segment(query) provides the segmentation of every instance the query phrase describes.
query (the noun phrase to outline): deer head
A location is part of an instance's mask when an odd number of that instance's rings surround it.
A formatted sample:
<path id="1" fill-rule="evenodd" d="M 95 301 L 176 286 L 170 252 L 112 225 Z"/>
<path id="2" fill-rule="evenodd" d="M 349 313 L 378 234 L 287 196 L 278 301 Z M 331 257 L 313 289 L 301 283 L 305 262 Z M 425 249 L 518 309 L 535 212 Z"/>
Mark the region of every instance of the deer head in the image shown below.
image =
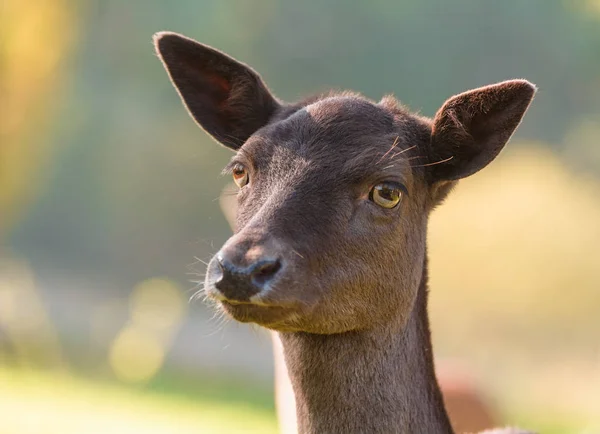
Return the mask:
<path id="1" fill-rule="evenodd" d="M 430 211 L 446 196 L 456 181 L 482 169 L 498 155 L 519 124 L 534 95 L 536 87 L 524 80 L 511 80 L 465 92 L 447 99 L 433 120 L 412 114 L 390 96 L 377 103 L 353 93 L 329 94 L 291 105 L 278 100 L 251 68 L 214 49 L 173 33 L 160 33 L 155 36 L 156 49 L 191 116 L 211 137 L 235 153 L 225 169 L 239 186 L 236 231 L 209 263 L 204 290 L 230 315 L 240 322 L 252 322 L 277 331 L 299 331 L 322 334 L 368 329 L 392 321 L 405 322 L 410 314 L 424 267 L 427 222 Z"/>

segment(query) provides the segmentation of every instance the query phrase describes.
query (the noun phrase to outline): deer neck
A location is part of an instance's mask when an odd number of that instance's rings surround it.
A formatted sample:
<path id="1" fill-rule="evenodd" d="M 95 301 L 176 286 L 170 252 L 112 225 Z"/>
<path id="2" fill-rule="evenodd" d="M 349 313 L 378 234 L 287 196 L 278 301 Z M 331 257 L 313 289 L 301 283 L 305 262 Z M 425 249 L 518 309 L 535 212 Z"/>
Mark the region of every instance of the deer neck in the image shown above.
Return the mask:
<path id="1" fill-rule="evenodd" d="M 333 335 L 320 335 L 305 333 L 280 333 L 287 367 L 296 398 L 299 434 L 326 433 L 403 433 L 424 432 L 433 434 L 440 433 L 453 433 L 444 407 L 440 390 L 435 377 L 427 313 L 427 270 L 425 261 L 423 275 L 413 311 L 406 325 L 388 325 L 375 330 L 351 332 Z"/>

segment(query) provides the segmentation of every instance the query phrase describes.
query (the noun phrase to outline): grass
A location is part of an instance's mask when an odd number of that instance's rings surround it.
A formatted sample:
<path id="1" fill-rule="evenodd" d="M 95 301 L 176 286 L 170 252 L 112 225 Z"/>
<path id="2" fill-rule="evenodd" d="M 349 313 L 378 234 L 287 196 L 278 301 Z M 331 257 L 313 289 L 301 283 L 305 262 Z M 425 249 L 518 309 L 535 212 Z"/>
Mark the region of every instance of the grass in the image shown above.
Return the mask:
<path id="1" fill-rule="evenodd" d="M 137 389 L 113 384 L 101 383 L 63 374 L 0 367 L 0 434 L 71 434 L 80 433 L 143 434 L 230 433 L 268 434 L 277 432 L 274 410 L 263 404 L 269 400 L 257 393 L 258 405 L 253 403 L 245 389 L 237 389 L 230 384 L 220 388 L 215 380 L 208 383 L 198 395 L 177 393 L 175 389 L 159 393 L 160 383 L 146 390 Z M 215 393 L 216 399 L 211 399 L 211 391 Z M 244 399 L 237 399 L 238 392 Z"/>
<path id="2" fill-rule="evenodd" d="M 133 434 L 137 433 L 154 434 L 218 433 L 223 434 L 247 433 L 273 434 L 278 433 L 271 394 L 263 390 L 241 386 L 231 380 L 214 378 L 203 381 L 182 383 L 182 379 L 161 377 L 143 389 L 92 380 L 54 372 L 13 368 L 0 365 L 0 434 L 69 434 L 90 433 Z M 593 434 L 600 433 L 599 427 L 585 422 L 585 418 L 553 411 L 526 410 L 519 404 L 519 399 L 515 399 L 505 413 L 506 421 L 521 427 L 528 427 L 545 434 L 559 434 L 570 433 Z"/>

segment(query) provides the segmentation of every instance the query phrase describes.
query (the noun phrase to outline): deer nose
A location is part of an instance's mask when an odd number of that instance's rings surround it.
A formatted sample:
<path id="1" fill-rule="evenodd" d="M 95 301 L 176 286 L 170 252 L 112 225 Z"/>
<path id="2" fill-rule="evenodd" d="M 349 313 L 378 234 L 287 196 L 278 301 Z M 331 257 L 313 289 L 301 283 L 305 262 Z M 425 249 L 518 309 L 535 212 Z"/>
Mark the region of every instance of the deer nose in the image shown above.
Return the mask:
<path id="1" fill-rule="evenodd" d="M 229 258 L 220 252 L 216 257 L 220 273 L 214 285 L 228 301 L 248 301 L 250 297 L 259 293 L 273 280 L 282 267 L 282 263 L 280 259 L 266 258 L 260 258 L 246 266 L 241 266 L 236 264 Z"/>

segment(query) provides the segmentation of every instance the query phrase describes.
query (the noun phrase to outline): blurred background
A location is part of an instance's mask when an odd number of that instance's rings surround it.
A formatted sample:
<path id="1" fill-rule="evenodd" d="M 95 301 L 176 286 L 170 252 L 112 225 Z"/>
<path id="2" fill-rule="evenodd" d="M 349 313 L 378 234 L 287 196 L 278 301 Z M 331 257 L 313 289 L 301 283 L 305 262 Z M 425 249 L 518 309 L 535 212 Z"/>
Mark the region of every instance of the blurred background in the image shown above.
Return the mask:
<path id="1" fill-rule="evenodd" d="M 350 88 L 377 100 L 390 91 L 414 110 L 431 117 L 449 95 L 508 78 L 527 78 L 540 86 L 538 96 L 506 151 L 490 168 L 462 182 L 445 205 L 433 213 L 430 229 L 431 317 L 436 358 L 464 366 L 503 421 L 548 433 L 600 433 L 600 0 L 545 0 L 511 1 L 445 0 L 348 2 L 340 0 L 181 0 L 177 2 L 138 0 L 2 0 L 0 15 L 0 433 L 276 433 L 271 348 L 267 332 L 221 320 L 200 301 L 189 302 L 206 262 L 231 233 L 220 208 L 219 195 L 230 179 L 218 176 L 231 154 L 203 133 L 187 115 L 152 48 L 151 35 L 159 30 L 174 30 L 221 49 L 256 68 L 279 98 L 291 100 L 331 88 Z"/>

